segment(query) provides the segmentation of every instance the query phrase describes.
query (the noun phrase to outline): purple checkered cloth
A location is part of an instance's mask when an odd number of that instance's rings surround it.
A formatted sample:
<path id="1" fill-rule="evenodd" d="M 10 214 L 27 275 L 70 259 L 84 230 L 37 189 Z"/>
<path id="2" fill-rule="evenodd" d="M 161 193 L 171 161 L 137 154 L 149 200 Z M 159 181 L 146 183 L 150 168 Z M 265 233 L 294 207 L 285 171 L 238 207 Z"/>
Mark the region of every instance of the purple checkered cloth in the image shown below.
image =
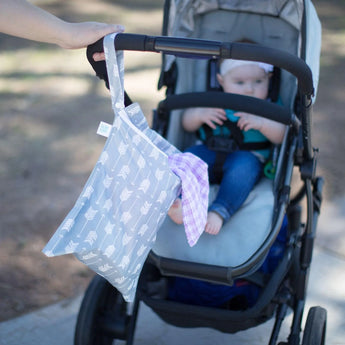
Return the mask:
<path id="1" fill-rule="evenodd" d="M 196 156 L 188 152 L 186 153 L 180 153 L 169 156 L 169 165 L 172 170 L 181 180 L 182 212 L 184 225 L 188 243 L 191 247 L 195 245 L 203 232 L 207 221 L 208 199 L 209 190 L 208 167 L 206 163 Z"/>

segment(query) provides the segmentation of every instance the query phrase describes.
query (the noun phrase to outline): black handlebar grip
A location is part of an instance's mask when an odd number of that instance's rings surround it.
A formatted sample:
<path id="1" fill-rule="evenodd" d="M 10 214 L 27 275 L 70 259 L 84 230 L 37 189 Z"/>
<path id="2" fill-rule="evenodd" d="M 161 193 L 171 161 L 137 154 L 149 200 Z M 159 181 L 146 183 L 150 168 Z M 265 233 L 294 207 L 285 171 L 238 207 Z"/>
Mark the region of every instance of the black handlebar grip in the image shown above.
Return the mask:
<path id="1" fill-rule="evenodd" d="M 88 46 L 86 52 L 87 58 L 92 67 L 96 73 L 97 77 L 105 81 L 106 86 L 109 90 L 109 83 L 108 79 L 106 66 L 105 61 L 94 61 L 93 56 L 95 53 L 104 52 L 103 43 L 103 38 L 101 38 L 101 39 L 94 43 Z"/>

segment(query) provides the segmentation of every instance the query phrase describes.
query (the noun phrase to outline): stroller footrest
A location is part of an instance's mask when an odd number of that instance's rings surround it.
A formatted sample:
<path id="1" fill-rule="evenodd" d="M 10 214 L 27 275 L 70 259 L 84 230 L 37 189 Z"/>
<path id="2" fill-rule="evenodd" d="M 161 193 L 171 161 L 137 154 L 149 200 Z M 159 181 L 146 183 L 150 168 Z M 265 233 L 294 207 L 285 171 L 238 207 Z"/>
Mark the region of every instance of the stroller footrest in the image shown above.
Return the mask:
<path id="1" fill-rule="evenodd" d="M 232 271 L 232 267 L 226 267 L 211 265 L 201 264 L 193 262 L 189 262 L 161 257 L 157 255 L 151 251 L 149 255 L 149 260 L 154 263 L 163 275 L 170 276 L 177 276 L 184 277 L 217 283 L 229 285 L 233 285 Z"/>
<path id="2" fill-rule="evenodd" d="M 268 320 L 273 316 L 275 308 L 274 304 L 269 304 L 267 307 L 260 311 L 251 309 L 238 311 L 193 305 L 186 306 L 185 304 L 174 301 L 158 299 L 152 298 L 148 296 L 140 294 L 140 299 L 147 305 L 163 320 L 168 323 L 178 327 L 188 328 L 201 327 L 210 327 L 226 333 L 236 333 L 236 332 L 260 325 Z"/>

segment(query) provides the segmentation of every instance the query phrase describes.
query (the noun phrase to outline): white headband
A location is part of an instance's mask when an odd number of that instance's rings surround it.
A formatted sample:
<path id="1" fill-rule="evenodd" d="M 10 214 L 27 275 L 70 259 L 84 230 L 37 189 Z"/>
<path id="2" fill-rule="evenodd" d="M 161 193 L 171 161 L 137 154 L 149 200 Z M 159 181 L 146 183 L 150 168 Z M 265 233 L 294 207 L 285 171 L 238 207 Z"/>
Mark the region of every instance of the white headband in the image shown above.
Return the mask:
<path id="1" fill-rule="evenodd" d="M 272 65 L 260 62 L 244 60 L 238 60 L 227 59 L 223 60 L 220 66 L 220 74 L 224 76 L 226 73 L 233 69 L 244 65 L 253 64 L 261 68 L 267 73 L 271 72 L 273 71 L 273 67 Z"/>

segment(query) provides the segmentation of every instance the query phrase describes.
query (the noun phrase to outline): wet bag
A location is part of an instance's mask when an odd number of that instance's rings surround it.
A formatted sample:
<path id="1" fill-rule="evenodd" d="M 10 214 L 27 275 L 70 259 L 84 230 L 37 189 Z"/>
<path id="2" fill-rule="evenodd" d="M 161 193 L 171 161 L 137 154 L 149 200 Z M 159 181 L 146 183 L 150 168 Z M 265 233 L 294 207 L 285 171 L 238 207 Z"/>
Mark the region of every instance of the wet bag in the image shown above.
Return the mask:
<path id="1" fill-rule="evenodd" d="M 104 148 L 88 180 L 74 206 L 43 250 L 47 257 L 73 253 L 78 259 L 107 280 L 120 291 L 126 301 L 133 301 L 140 273 L 147 256 L 154 243 L 157 231 L 165 218 L 168 210 L 181 191 L 181 183 L 179 177 L 172 172 L 169 166 L 168 157 L 180 152 L 149 127 L 139 105 L 135 103 L 125 108 L 123 81 L 124 70 L 123 61 L 123 52 L 116 52 L 114 48 L 115 33 L 104 38 L 104 45 L 113 109 L 116 116 Z"/>

